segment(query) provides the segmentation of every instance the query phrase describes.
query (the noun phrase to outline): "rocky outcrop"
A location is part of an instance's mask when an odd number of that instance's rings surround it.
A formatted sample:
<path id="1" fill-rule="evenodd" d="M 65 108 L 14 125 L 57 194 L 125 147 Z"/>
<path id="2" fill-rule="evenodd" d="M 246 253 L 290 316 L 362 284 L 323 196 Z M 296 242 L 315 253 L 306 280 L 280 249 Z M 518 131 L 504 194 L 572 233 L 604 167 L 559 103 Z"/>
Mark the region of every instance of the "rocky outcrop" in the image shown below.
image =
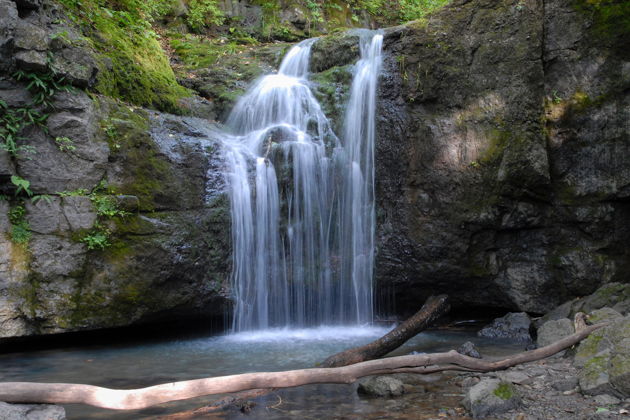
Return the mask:
<path id="1" fill-rule="evenodd" d="M 153 321 L 222 316 L 225 310 L 227 280 L 230 272 L 229 205 L 224 189 L 215 127 L 201 119 L 177 117 L 132 107 L 101 97 L 89 96 L 81 89 L 92 85 L 97 70 L 89 48 L 84 47 L 72 27 L 60 33 L 59 10 L 52 3 L 42 7 L 0 0 L 0 21 L 0 98 L 3 111 L 2 130 L 18 120 L 16 150 L 3 135 L 0 159 L 0 307 L 0 338 L 47 334 L 127 325 Z M 28 83 L 35 80 L 55 94 L 34 90 Z M 33 115 L 38 121 L 30 124 L 24 115 Z"/>
<path id="2" fill-rule="evenodd" d="M 414 311 L 429 294 L 449 293 L 455 305 L 487 305 L 542 314 L 570 298 L 587 295 L 606 282 L 628 282 L 628 234 L 630 215 L 628 198 L 630 163 L 624 156 L 628 155 L 630 63 L 624 44 L 628 43 L 627 3 L 615 1 L 600 5 L 579 1 L 477 1 L 456 1 L 426 20 L 385 31 L 385 72 L 381 82 L 376 159 L 378 244 L 376 275 L 380 292 L 394 297 L 398 310 Z"/>
<path id="3" fill-rule="evenodd" d="M 35 202 L 11 197 L 0 206 L 1 222 L 0 246 L 3 250 L 0 262 L 0 338 L 120 326 L 165 319 L 222 316 L 225 310 L 227 281 L 230 268 L 229 206 L 220 174 L 219 148 L 213 134 L 214 128 L 201 120 L 171 116 L 134 109 L 103 99 L 94 102 L 82 93 L 59 94 L 57 111 L 48 118 L 49 134 L 33 129 L 35 150 L 31 159 L 15 159 L 15 173 L 30 178 L 32 193 L 48 197 Z M 16 207 L 23 207 L 30 234 L 28 243 L 17 243 L 12 237 L 13 226 L 7 216 Z M 51 135 L 71 138 L 75 147 L 70 153 L 60 151 Z M 98 244 L 100 234 L 106 243 Z"/>

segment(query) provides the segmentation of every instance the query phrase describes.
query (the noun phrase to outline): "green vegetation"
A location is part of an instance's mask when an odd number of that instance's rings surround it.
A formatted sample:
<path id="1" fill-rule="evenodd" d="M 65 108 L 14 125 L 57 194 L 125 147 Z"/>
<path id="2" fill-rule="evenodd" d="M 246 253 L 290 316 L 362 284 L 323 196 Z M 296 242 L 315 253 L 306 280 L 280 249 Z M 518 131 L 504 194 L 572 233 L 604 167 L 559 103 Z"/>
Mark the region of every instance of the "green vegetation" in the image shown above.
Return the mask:
<path id="1" fill-rule="evenodd" d="M 596 39 L 603 41 L 615 40 L 618 38 L 624 38 L 630 42 L 630 3 L 626 0 L 574 0 L 574 5 L 575 9 L 583 13 L 591 18 L 593 23 L 591 30 Z M 619 46 L 619 51 L 623 56 L 628 57 L 627 43 L 617 42 L 613 43 Z"/>
<path id="2" fill-rule="evenodd" d="M 507 383 L 503 382 L 501 382 L 493 392 L 493 394 L 500 398 L 504 400 L 508 400 L 514 396 L 514 390 L 513 390 L 511 385 Z"/>
<path id="3" fill-rule="evenodd" d="M 71 152 L 76 150 L 76 146 L 74 146 L 74 141 L 67 137 L 55 137 L 55 142 L 60 151 L 65 152 Z"/>
<path id="4" fill-rule="evenodd" d="M 58 91 L 69 91 L 71 87 L 63 83 L 63 78 L 59 77 L 52 69 L 44 73 L 39 73 L 19 71 L 13 74 L 13 78 L 26 84 L 26 88 L 32 96 L 31 104 L 18 108 L 10 108 L 5 101 L 0 100 L 0 149 L 5 150 L 13 158 L 34 152 L 33 148 L 25 143 L 27 139 L 21 135 L 24 129 L 33 125 L 37 126 L 46 131 L 45 123 L 53 107 L 52 99 Z"/>
<path id="5" fill-rule="evenodd" d="M 14 243 L 19 244 L 26 244 L 30 240 L 31 234 L 30 227 L 25 217 L 26 215 L 26 211 L 23 205 L 21 204 L 12 208 L 9 212 L 9 220 L 11 224 L 11 238 Z"/>
<path id="6" fill-rule="evenodd" d="M 218 6 L 216 0 L 191 0 L 188 4 L 189 9 L 187 14 L 186 21 L 193 32 L 200 32 L 208 26 L 224 24 L 224 15 L 222 10 Z"/>
<path id="7" fill-rule="evenodd" d="M 96 223 L 93 229 L 83 237 L 80 241 L 86 244 L 89 250 L 101 250 L 111 246 L 109 239 L 111 232 L 109 229 L 103 227 L 100 223 Z"/>
<path id="8" fill-rule="evenodd" d="M 112 232 L 106 225 L 109 220 L 113 220 L 119 218 L 123 218 L 129 214 L 120 209 L 113 194 L 116 192 L 107 186 L 105 182 L 100 182 L 89 195 L 89 197 L 96 211 L 98 219 L 91 230 L 79 240 L 85 243 L 89 250 L 101 250 L 111 246 L 110 237 Z M 68 195 L 72 195 L 71 191 Z"/>
<path id="9" fill-rule="evenodd" d="M 189 95 L 188 91 L 177 83 L 168 58 L 158 42 L 158 36 L 151 26 L 154 20 L 167 14 L 172 6 L 172 2 L 155 0 L 59 0 L 64 6 L 71 19 L 80 26 L 98 54 L 101 69 L 96 87 L 97 92 L 136 104 L 174 112 L 179 112 L 178 100 Z"/>

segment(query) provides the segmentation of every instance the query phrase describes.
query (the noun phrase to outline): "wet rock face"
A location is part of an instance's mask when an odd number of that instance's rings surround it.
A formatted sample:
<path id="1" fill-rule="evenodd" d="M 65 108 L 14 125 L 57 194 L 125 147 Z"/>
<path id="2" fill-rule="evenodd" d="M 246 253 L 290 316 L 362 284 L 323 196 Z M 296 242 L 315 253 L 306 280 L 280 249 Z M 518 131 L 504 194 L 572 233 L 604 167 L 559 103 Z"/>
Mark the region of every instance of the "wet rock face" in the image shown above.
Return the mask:
<path id="1" fill-rule="evenodd" d="M 377 243 L 376 277 L 380 290 L 393 294 L 397 310 L 415 311 L 429 294 L 449 293 L 454 305 L 488 305 L 542 314 L 572 297 L 588 295 L 603 283 L 614 281 L 627 282 L 629 245 L 621 239 L 628 234 L 630 213 L 628 198 L 630 162 L 623 157 L 630 146 L 628 134 L 630 62 L 619 47 L 628 37 L 614 34 L 606 38 L 605 28 L 618 29 L 596 12 L 579 7 L 569 0 L 521 2 L 480 0 L 469 2 L 455 2 L 426 21 L 386 30 L 384 44 L 385 60 L 379 95 L 378 138 L 376 155 Z"/>

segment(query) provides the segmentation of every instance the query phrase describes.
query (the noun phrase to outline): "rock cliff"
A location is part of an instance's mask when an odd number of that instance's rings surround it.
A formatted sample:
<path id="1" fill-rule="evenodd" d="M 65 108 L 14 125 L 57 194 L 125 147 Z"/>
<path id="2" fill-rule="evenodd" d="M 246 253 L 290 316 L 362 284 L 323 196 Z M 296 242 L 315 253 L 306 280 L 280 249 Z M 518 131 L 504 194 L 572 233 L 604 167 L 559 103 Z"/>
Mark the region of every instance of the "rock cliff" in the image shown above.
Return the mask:
<path id="1" fill-rule="evenodd" d="M 627 46 L 630 39 L 629 9 L 627 1 L 591 2 L 572 0 L 520 1 L 477 1 L 456 1 L 428 19 L 385 31 L 386 71 L 382 81 L 377 153 L 378 251 L 376 269 L 380 292 L 393 294 L 400 310 L 414 310 L 428 294 L 447 292 L 460 305 L 486 305 L 542 313 L 570 298 L 591 293 L 601 284 L 612 281 L 628 282 L 629 230 L 630 152 L 630 65 Z"/>
<path id="2" fill-rule="evenodd" d="M 606 282 L 628 282 L 630 217 L 630 73 L 628 3 L 620 0 L 601 2 L 575 0 L 459 0 L 424 19 L 385 31 L 385 59 L 380 94 L 376 159 L 377 233 L 376 284 L 381 313 L 415 311 L 429 294 L 449 293 L 456 306 L 491 306 L 542 314 L 570 298 L 587 295 Z M 127 57 L 108 55 L 105 38 L 86 39 L 54 2 L 0 0 L 0 102 L 5 130 L 14 118 L 31 115 L 34 120 L 17 130 L 31 148 L 5 147 L 0 150 L 0 333 L 0 338 L 112 327 L 165 320 L 222 316 L 229 301 L 230 241 L 229 203 L 225 191 L 215 125 L 204 119 L 150 111 L 94 92 L 122 98 L 127 87 L 132 103 L 160 107 L 159 88 L 127 80 L 110 68 Z M 279 44 L 224 58 L 211 67 L 164 72 L 164 58 L 145 74 L 168 85 L 177 79 L 195 93 L 172 85 L 164 109 L 180 106 L 185 113 L 211 118 L 223 116 L 245 84 L 275 63 L 285 46 Z M 356 57 L 356 34 L 323 37 L 313 48 L 313 90 L 338 130 Z M 224 2 L 225 12 L 239 14 L 236 2 Z M 51 91 L 38 89 L 33 74 Z M 242 10 L 255 22 L 255 9 Z M 285 16 L 299 26 L 299 17 Z"/>

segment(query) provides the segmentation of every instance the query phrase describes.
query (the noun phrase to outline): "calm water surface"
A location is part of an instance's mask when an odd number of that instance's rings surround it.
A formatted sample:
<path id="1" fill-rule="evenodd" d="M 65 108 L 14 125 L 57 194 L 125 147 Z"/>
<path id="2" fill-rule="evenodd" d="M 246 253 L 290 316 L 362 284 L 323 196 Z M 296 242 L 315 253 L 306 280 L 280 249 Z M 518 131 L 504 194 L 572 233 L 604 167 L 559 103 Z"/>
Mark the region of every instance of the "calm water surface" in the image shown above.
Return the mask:
<path id="1" fill-rule="evenodd" d="M 275 371 L 313 367 L 328 356 L 344 349 L 367 343 L 383 335 L 388 328 L 370 327 L 321 327 L 313 329 L 291 330 L 278 330 L 149 343 L 141 345 L 97 346 L 0 355 L 0 381 L 25 381 L 83 383 L 114 388 L 129 389 L 176 381 L 257 371 Z M 456 406 L 461 399 L 459 388 L 452 385 L 442 375 L 433 375 L 423 379 L 423 384 L 403 397 L 387 400 L 358 397 L 355 385 L 312 385 L 280 391 L 258 400 L 250 413 L 244 414 L 235 408 L 198 418 L 235 419 L 292 419 L 422 419 L 436 416 L 439 408 Z M 522 351 L 522 346 L 506 343 L 501 344 L 476 337 L 473 332 L 459 331 L 433 331 L 419 334 L 391 355 L 401 355 L 413 352 L 431 352 L 446 351 L 457 347 L 466 341 L 473 341 L 485 357 L 494 357 Z M 214 396 L 171 403 L 144 410 L 119 412 L 78 405 L 65 405 L 69 419 L 167 419 L 169 414 L 201 407 L 218 398 Z"/>

